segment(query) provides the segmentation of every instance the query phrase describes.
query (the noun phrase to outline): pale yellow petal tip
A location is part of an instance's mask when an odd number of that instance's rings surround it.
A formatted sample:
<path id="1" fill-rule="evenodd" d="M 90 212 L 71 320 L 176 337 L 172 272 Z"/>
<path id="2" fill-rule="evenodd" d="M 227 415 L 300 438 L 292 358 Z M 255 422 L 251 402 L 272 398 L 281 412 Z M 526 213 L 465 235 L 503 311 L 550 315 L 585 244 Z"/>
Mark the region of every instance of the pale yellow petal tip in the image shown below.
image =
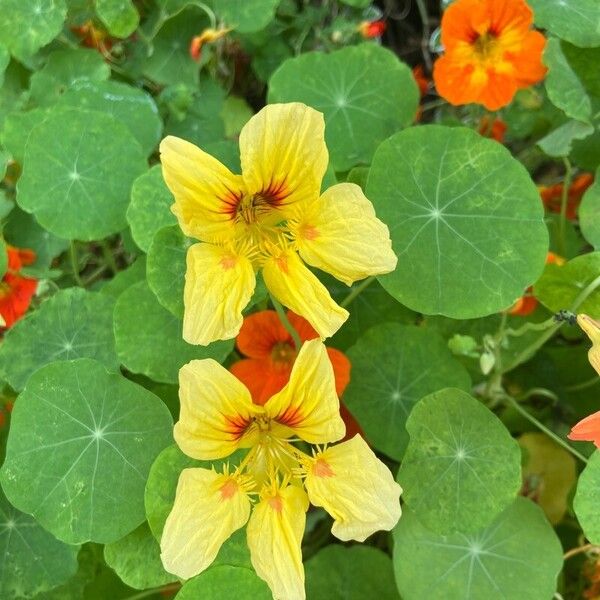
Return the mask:
<path id="1" fill-rule="evenodd" d="M 581 313 L 577 315 L 577 322 L 580 327 L 588 336 L 591 341 L 595 344 L 600 342 L 600 323 L 586 314 Z"/>

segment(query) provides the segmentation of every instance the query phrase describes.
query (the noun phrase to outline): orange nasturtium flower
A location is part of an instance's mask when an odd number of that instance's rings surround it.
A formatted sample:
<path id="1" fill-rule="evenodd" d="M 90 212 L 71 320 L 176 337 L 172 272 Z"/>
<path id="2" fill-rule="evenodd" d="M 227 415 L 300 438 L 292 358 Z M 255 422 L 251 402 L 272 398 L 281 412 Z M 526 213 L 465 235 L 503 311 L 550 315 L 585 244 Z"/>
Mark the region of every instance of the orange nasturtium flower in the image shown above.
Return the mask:
<path id="1" fill-rule="evenodd" d="M 486 115 L 480 119 L 478 131 L 482 136 L 487 137 L 501 143 L 503 143 L 507 127 L 506 123 L 501 118 L 495 118 L 491 121 L 490 117 Z"/>
<path id="2" fill-rule="evenodd" d="M 229 28 L 221 28 L 217 29 L 207 28 L 199 35 L 194 37 L 191 42 L 189 48 L 189 52 L 192 59 L 196 61 L 200 60 L 202 48 L 204 44 L 213 42 L 223 37 L 233 29 Z"/>
<path id="3" fill-rule="evenodd" d="M 255 287 L 255 272 L 261 269 L 266 286 L 277 300 L 308 320 L 322 338 L 332 336 L 348 317 L 348 312 L 334 302 L 326 288 L 302 261 L 331 274 L 348 285 L 367 276 L 391 272 L 398 261 L 392 250 L 388 227 L 376 218 L 373 207 L 358 185 L 347 183 L 336 184 L 320 194 L 321 183 L 328 163 L 328 154 L 324 139 L 324 120 L 322 114 L 301 103 L 269 105 L 249 120 L 240 133 L 241 175 L 234 174 L 216 159 L 189 142 L 169 135 L 160 145 L 164 179 L 176 199 L 172 208 L 184 233 L 201 241 L 188 249 L 184 301 L 183 338 L 190 343 L 206 345 L 216 340 L 235 337 L 243 324 L 242 311 L 249 302 Z"/>
<path id="4" fill-rule="evenodd" d="M 381 36 L 385 32 L 386 28 L 386 22 L 383 20 L 377 20 L 373 21 L 364 21 L 359 24 L 358 29 L 359 33 L 365 38 L 377 38 Z"/>
<path id="5" fill-rule="evenodd" d="M 174 438 L 183 452 L 195 459 L 214 460 L 227 457 L 239 449 L 250 449 L 236 468 L 225 465 L 222 472 L 203 468 L 185 468 L 180 475 L 174 505 L 165 525 L 161 541 L 161 556 L 165 570 L 182 578 L 190 578 L 205 570 L 214 560 L 222 544 L 235 531 L 248 523 L 247 538 L 254 570 L 268 583 L 275 599 L 303 600 L 305 596 L 301 544 L 309 503 L 325 508 L 333 517 L 332 534 L 341 539 L 362 541 L 377 530 L 391 530 L 401 515 L 399 499 L 401 488 L 359 435 L 348 441 L 326 447 L 344 436 L 345 428 L 339 413 L 333 370 L 325 347 L 319 338 L 304 343 L 293 366 L 289 383 L 262 406 L 253 403 L 249 390 L 232 374 L 212 359 L 191 361 L 180 370 L 180 419 L 174 428 Z M 291 442 L 300 440 L 316 446 L 310 456 L 297 448 Z"/>
<path id="6" fill-rule="evenodd" d="M 518 90 L 532 85 L 544 79 L 546 69 L 542 62 L 542 54 L 545 44 L 545 38 L 541 33 L 531 30 L 534 15 L 524 0 L 456 0 L 444 13 L 441 25 L 444 55 L 437 60 L 434 66 L 434 80 L 439 94 L 453 105 L 473 103 L 483 104 L 488 110 L 496 110 L 510 103 Z"/>
<path id="7" fill-rule="evenodd" d="M 2 327 L 9 328 L 26 313 L 37 288 L 37 280 L 20 274 L 21 267 L 32 264 L 35 260 L 35 253 L 28 249 L 20 249 L 7 245 L 8 261 L 7 270 L 0 283 L 0 317 L 3 321 Z"/>
<path id="8" fill-rule="evenodd" d="M 572 220 L 577 217 L 577 211 L 586 190 L 591 186 L 594 181 L 594 176 L 590 173 L 582 173 L 576 177 L 571 184 L 568 191 L 566 218 Z M 564 186 L 562 182 L 551 186 L 540 186 L 539 189 L 542 200 L 547 210 L 551 212 L 560 213 Z"/>

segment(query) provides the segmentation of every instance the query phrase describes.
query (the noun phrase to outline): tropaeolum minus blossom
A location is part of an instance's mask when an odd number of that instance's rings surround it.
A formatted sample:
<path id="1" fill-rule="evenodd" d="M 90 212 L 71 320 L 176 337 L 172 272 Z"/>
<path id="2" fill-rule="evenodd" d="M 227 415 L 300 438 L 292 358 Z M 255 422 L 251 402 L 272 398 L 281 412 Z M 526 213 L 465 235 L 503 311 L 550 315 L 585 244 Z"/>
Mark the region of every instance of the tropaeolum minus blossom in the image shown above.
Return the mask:
<path id="1" fill-rule="evenodd" d="M 333 446 L 325 445 L 343 438 L 346 429 L 340 416 L 333 372 L 325 347 L 319 338 L 304 343 L 294 364 L 288 384 L 263 405 L 253 403 L 248 389 L 222 366 L 210 359 L 191 361 L 180 370 L 180 419 L 174 430 L 175 439 L 183 452 L 195 459 L 212 460 L 228 457 L 238 449 L 249 449 L 237 467 L 226 465 L 222 472 L 203 468 L 186 468 L 180 475 L 174 505 L 165 525 L 161 541 L 161 557 L 166 571 L 187 579 L 203 571 L 213 562 L 221 546 L 233 532 L 247 524 L 247 539 L 254 570 L 267 582 L 275 599 L 296 600 L 305 598 L 301 544 L 309 503 L 325 508 L 333 517 L 332 534 L 341 539 L 362 541 L 377 530 L 390 530 L 397 522 L 401 513 L 399 498 L 401 490 L 389 471 L 359 435 Z M 297 440 L 317 445 L 309 455 L 292 444 Z"/>
<path id="2" fill-rule="evenodd" d="M 347 183 L 336 184 L 320 194 L 321 183 L 328 164 L 328 152 L 325 144 L 323 114 L 300 103 L 270 104 L 249 120 L 239 135 L 242 175 L 234 174 L 216 159 L 192 144 L 172 136 L 165 137 L 160 146 L 163 176 L 176 201 L 172 208 L 184 233 L 201 241 L 188 249 L 184 301 L 183 338 L 190 343 L 206 345 L 216 340 L 236 337 L 242 324 L 242 311 L 249 302 L 255 287 L 255 273 L 261 268 L 266 287 L 277 300 L 308 320 L 322 338 L 332 336 L 348 317 L 348 312 L 336 304 L 325 287 L 303 262 L 329 273 L 348 285 L 365 277 L 392 271 L 398 261 L 392 250 L 387 226 L 376 218 L 373 207 L 358 185 Z"/>

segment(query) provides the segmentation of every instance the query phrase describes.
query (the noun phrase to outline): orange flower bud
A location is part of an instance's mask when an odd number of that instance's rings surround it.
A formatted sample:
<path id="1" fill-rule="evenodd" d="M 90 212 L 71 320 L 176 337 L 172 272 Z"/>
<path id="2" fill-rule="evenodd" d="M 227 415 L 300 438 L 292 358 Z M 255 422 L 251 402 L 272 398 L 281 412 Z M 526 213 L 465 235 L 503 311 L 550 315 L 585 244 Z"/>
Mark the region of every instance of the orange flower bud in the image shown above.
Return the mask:
<path id="1" fill-rule="evenodd" d="M 381 20 L 374 21 L 362 21 L 358 27 L 358 30 L 364 38 L 375 38 L 379 37 L 384 33 L 386 29 L 386 25 L 385 21 Z"/>
<path id="2" fill-rule="evenodd" d="M 199 61 L 201 57 L 202 46 L 207 43 L 211 43 L 225 36 L 229 32 L 231 31 L 231 28 L 225 28 L 217 29 L 207 28 L 199 35 L 194 37 L 191 42 L 189 48 L 189 52 L 192 59 L 196 61 Z"/>

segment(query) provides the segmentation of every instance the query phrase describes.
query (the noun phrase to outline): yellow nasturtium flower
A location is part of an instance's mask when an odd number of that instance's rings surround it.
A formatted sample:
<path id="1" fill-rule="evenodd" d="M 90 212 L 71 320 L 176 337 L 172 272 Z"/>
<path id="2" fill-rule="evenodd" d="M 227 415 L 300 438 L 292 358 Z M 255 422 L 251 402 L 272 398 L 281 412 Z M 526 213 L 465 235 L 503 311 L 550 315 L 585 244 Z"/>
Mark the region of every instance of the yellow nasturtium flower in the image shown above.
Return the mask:
<path id="1" fill-rule="evenodd" d="M 577 314 L 577 323 L 588 336 L 592 342 L 592 346 L 588 352 L 589 362 L 600 376 L 600 322 L 592 318 L 585 314 Z"/>
<path id="2" fill-rule="evenodd" d="M 191 361 L 180 370 L 180 417 L 173 434 L 183 452 L 195 459 L 208 460 L 227 457 L 239 449 L 250 448 L 237 467 L 225 466 L 222 473 L 203 468 L 188 468 L 181 473 L 172 510 L 166 522 L 161 541 L 161 556 L 165 570 L 182 578 L 189 578 L 203 571 L 212 563 L 224 541 L 235 531 L 248 523 L 247 537 L 252 563 L 258 575 L 266 581 L 276 599 L 301 600 L 305 598 L 301 544 L 309 502 L 325 508 L 334 518 L 332 533 L 340 539 L 362 541 L 377 530 L 390 530 L 400 518 L 400 486 L 359 435 L 345 442 L 327 448 L 326 444 L 340 440 L 345 435 L 345 427 L 340 415 L 333 370 L 322 340 L 316 339 L 304 343 L 294 364 L 288 384 L 262 406 L 253 403 L 248 389 L 228 371 L 211 359 Z M 318 445 L 310 455 L 295 447 L 292 440 Z"/>
<path id="3" fill-rule="evenodd" d="M 308 320 L 322 338 L 332 336 L 348 317 L 348 312 L 335 303 L 325 287 L 304 263 L 326 271 L 348 285 L 365 277 L 392 271 L 398 261 L 392 250 L 387 226 L 377 219 L 373 207 L 358 185 L 347 183 L 336 184 L 320 194 L 321 183 L 328 164 L 328 154 L 324 139 L 324 115 L 300 103 L 268 105 L 257 114 L 243 127 L 239 138 L 242 176 L 234 174 L 216 159 L 189 142 L 172 136 L 165 137 L 160 146 L 163 176 L 176 201 L 172 208 L 184 233 L 201 241 L 188 249 L 184 302 L 183 338 L 190 343 L 206 345 L 216 340 L 234 338 L 242 324 L 242 312 L 254 292 L 256 272 L 261 268 L 266 286 L 277 300 Z"/>

